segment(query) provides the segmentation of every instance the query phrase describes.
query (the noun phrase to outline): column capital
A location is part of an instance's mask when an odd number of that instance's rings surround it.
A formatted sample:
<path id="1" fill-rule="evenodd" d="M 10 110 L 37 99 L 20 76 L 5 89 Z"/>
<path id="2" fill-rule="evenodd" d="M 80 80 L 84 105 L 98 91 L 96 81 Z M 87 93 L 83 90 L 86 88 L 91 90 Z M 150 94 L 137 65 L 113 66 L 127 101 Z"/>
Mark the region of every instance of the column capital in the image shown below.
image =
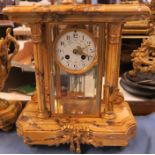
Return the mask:
<path id="1" fill-rule="evenodd" d="M 121 35 L 120 36 L 122 25 L 121 21 L 120 23 L 116 22 L 118 23 L 110 23 L 109 26 L 109 43 L 112 44 L 119 44 L 120 43 L 120 39 Z"/>
<path id="2" fill-rule="evenodd" d="M 41 37 L 42 33 L 41 28 L 41 23 L 36 23 L 31 25 L 30 23 L 32 37 L 32 41 L 35 43 L 40 43 L 41 41 Z"/>

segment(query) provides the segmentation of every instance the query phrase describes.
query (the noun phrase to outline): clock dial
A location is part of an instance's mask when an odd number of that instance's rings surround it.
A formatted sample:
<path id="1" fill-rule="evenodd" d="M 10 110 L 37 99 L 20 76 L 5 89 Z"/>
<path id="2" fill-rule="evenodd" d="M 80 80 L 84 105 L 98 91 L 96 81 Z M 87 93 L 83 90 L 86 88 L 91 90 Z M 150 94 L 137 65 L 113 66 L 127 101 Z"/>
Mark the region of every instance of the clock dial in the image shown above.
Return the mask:
<path id="1" fill-rule="evenodd" d="M 88 32 L 84 30 L 75 29 L 71 30 L 73 29 L 66 31 L 60 35 L 56 41 L 55 48 L 57 60 L 58 64 L 67 72 L 75 74 L 80 74 L 85 72 L 88 70 L 95 64 L 96 60 L 96 45 L 94 40 L 91 34 Z"/>

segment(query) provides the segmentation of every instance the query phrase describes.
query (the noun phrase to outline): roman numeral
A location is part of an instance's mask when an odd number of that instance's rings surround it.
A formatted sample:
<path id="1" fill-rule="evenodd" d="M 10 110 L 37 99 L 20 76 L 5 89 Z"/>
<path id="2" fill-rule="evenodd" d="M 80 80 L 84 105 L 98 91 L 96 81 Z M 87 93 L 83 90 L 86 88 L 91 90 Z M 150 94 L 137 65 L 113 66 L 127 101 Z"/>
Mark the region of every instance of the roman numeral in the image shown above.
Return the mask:
<path id="1" fill-rule="evenodd" d="M 89 41 L 87 41 L 87 45 L 90 46 L 91 44 L 91 42 Z"/>
<path id="2" fill-rule="evenodd" d="M 94 57 L 92 56 L 88 56 L 88 61 Z"/>
<path id="3" fill-rule="evenodd" d="M 85 40 L 85 36 L 83 34 L 82 39 Z"/>
<path id="4" fill-rule="evenodd" d="M 78 38 L 78 34 L 76 33 L 74 33 L 73 36 L 74 38 Z"/>
<path id="5" fill-rule="evenodd" d="M 63 57 L 62 55 L 61 60 L 64 60 L 64 56 Z"/>
<path id="6" fill-rule="evenodd" d="M 61 52 L 61 49 L 56 50 L 59 52 Z"/>
<path id="7" fill-rule="evenodd" d="M 60 43 L 62 47 L 64 44 L 64 42 L 62 41 Z"/>
<path id="8" fill-rule="evenodd" d="M 70 40 L 70 35 L 68 35 L 66 36 L 67 40 Z"/>

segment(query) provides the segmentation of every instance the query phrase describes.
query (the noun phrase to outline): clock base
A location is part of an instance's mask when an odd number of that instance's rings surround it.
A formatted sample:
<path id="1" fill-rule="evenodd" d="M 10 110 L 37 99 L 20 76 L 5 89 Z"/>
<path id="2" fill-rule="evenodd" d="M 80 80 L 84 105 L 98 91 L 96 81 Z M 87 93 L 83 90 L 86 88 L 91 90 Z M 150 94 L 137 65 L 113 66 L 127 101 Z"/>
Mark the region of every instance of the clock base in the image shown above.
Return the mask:
<path id="1" fill-rule="evenodd" d="M 60 117 L 56 116 L 50 117 L 46 119 L 42 119 L 37 117 L 37 104 L 32 101 L 28 103 L 25 107 L 17 121 L 17 131 L 18 135 L 23 136 L 25 143 L 31 145 L 56 145 L 68 143 L 70 144 L 70 149 L 75 152 L 80 153 L 81 152 L 80 148 L 80 144 L 88 144 L 92 145 L 96 147 L 109 146 L 124 146 L 128 145 L 128 141 L 135 135 L 136 128 L 136 124 L 135 120 L 127 103 L 125 101 L 121 104 L 114 105 L 114 110 L 116 117 L 114 120 L 108 120 L 104 118 L 90 117 L 68 117 L 66 116 L 62 117 L 62 114 Z"/>

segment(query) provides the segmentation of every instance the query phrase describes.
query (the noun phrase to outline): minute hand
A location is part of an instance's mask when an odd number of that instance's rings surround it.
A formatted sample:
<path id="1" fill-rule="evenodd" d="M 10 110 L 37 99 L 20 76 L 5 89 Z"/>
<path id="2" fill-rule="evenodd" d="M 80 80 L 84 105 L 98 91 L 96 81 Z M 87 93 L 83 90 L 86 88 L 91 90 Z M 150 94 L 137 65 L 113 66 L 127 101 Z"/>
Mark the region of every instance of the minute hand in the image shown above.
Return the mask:
<path id="1" fill-rule="evenodd" d="M 79 46 L 77 46 L 78 54 L 88 56 L 88 54 L 83 51 L 86 47 L 82 48 Z"/>

